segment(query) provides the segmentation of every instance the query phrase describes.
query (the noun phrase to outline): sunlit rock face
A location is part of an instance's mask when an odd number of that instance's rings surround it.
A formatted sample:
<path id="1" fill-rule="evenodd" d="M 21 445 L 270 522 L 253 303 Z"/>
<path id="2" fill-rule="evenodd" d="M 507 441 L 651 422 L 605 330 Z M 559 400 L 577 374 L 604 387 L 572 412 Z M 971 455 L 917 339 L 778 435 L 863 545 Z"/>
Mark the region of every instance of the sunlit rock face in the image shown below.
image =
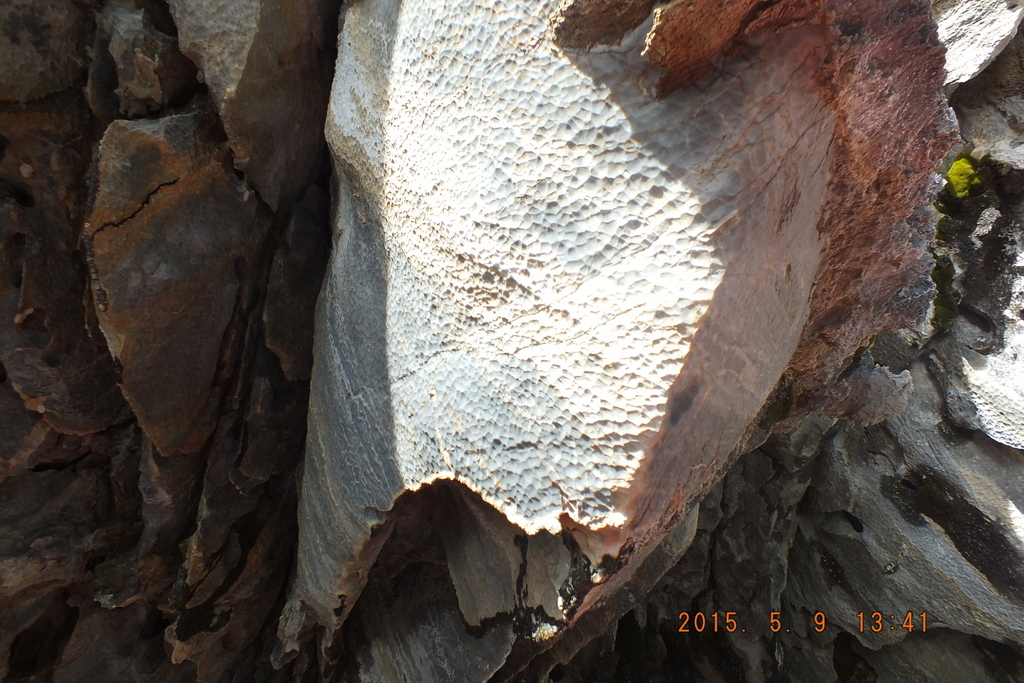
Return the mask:
<path id="1" fill-rule="evenodd" d="M 804 328 L 828 228 L 822 209 L 829 205 L 837 118 L 820 84 L 829 31 L 818 22 L 783 12 L 784 27 L 745 34 L 744 48 L 712 62 L 680 88 L 657 98 L 666 81 L 643 57 L 651 19 L 613 46 L 581 52 L 564 50 L 553 41 L 548 22 L 558 3 L 487 6 L 474 2 L 369 0 L 352 5 L 345 14 L 327 129 L 337 176 L 335 247 L 318 306 L 308 443 L 301 500 L 299 566 L 281 631 L 286 644 L 298 634 L 301 611 L 308 611 L 331 632 L 350 611 L 389 532 L 388 514 L 401 494 L 440 480 L 457 480 L 528 535 L 567 530 L 593 562 L 657 542 L 715 479 L 790 364 Z"/>
<path id="2" fill-rule="evenodd" d="M 972 79 L 994 60 L 1013 38 L 1024 14 L 1024 6 L 1017 3 L 1000 0 L 933 0 L 933 9 L 938 26 L 939 37 L 947 49 L 946 84 L 952 87 Z"/>

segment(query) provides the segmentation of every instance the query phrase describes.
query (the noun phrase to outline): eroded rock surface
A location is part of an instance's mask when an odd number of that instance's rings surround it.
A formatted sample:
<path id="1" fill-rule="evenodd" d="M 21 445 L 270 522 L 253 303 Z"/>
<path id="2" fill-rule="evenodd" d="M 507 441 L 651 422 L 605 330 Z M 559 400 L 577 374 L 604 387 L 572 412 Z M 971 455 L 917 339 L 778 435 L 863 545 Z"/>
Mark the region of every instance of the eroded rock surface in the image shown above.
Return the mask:
<path id="1" fill-rule="evenodd" d="M 563 681 L 675 680 L 676 672 L 698 670 L 705 680 L 935 680 L 1017 680 L 1024 674 L 1020 558 L 1024 548 L 1021 521 L 1023 451 L 1012 443 L 1021 401 L 1011 395 L 1024 371 L 1013 340 L 1018 330 L 1022 188 L 1018 170 L 998 159 L 972 165 L 979 176 L 961 196 L 952 183 L 939 199 L 943 215 L 933 248 L 938 295 L 924 325 L 878 336 L 846 374 L 911 378 L 899 397 L 906 407 L 874 425 L 857 424 L 858 416 L 827 407 L 833 418 L 819 414 L 784 422 L 762 447 L 742 457 L 700 506 L 697 535 L 684 556 L 615 628 L 614 636 L 599 635 L 556 671 Z M 1014 45 L 986 72 L 960 89 L 952 102 L 965 121 L 965 153 L 978 146 L 971 137 L 974 95 L 1002 99 L 1000 88 L 984 88 L 1018 58 Z M 980 393 L 975 373 L 994 366 L 999 371 L 998 398 Z M 710 625 L 713 613 L 723 625 L 727 614 L 739 623 L 735 632 L 694 628 L 697 613 Z M 999 407 L 997 421 L 985 416 L 984 400 Z M 888 401 L 876 395 L 863 404 L 877 408 Z M 773 629 L 769 618 L 774 612 L 781 622 Z"/>
<path id="2" fill-rule="evenodd" d="M 876 331 L 919 322 L 933 293 L 927 249 L 932 216 L 916 208 L 931 201 L 939 185 L 930 172 L 952 142 L 955 127 L 941 95 L 942 57 L 926 2 L 903 2 L 897 14 L 868 2 L 823 6 L 792 2 L 719 24 L 722 35 L 686 49 L 691 55 L 658 76 L 647 61 L 659 39 L 680 47 L 687 3 L 657 9 L 649 33 L 624 30 L 621 44 L 590 51 L 577 48 L 608 40 L 607 26 L 565 48 L 556 37 L 570 15 L 585 23 L 587 3 L 479 10 L 474 4 L 388 2 L 356 4 L 346 9 L 328 127 L 338 180 L 335 249 L 319 304 L 307 458 L 300 504 L 300 564 L 281 626 L 285 656 L 296 651 L 309 618 L 326 628 L 325 649 L 352 609 L 397 522 L 388 513 L 402 495 L 445 479 L 460 482 L 515 526 L 494 536 L 496 558 L 547 533 L 575 560 L 558 596 L 574 608 L 565 625 L 546 610 L 529 633 L 543 651 L 567 632 L 559 657 L 567 657 L 586 641 L 572 635 L 594 609 L 584 634 L 606 627 L 623 612 L 598 608 L 625 592 L 647 590 L 656 578 L 632 582 L 650 554 L 713 485 L 741 441 L 756 444 L 781 417 L 832 398 L 839 413 L 872 425 L 901 410 L 910 378 L 881 369 L 854 374 L 843 397 L 825 391 L 849 364 L 848 357 Z M 476 554 L 471 538 L 445 549 L 466 623 L 524 619 L 524 603 L 510 605 L 501 570 L 472 603 L 465 600 L 454 558 Z M 865 387 L 887 398 L 888 408 L 842 402 Z M 894 126 L 916 142 L 894 145 L 880 131 Z M 713 3 L 695 3 L 704 22 L 719 18 Z M 508 664 L 498 678 L 515 674 L 517 664 Z M 553 12 L 556 42 L 547 33 Z"/>
<path id="3" fill-rule="evenodd" d="M 323 146 L 322 128 L 328 92 L 321 85 L 330 79 L 331 67 L 329 60 L 339 2 L 335 0 L 171 0 L 170 5 L 184 53 L 199 66 L 201 80 L 207 84 L 230 143 L 237 169 L 244 171 L 267 204 L 275 210 L 297 200 L 319 170 Z"/>
<path id="4" fill-rule="evenodd" d="M 1017 680 L 1022 677 L 1021 300 L 1020 39 L 1010 42 L 1022 10 L 1012 2 L 935 2 L 938 32 L 924 0 L 783 0 L 772 2 L 550 0 L 538 6 L 368 0 L 348 4 L 339 22 L 337 1 L 109 0 L 97 3 L 10 1 L 0 11 L 0 582 L 0 679 L 47 681 L 407 681 L 912 680 Z M 956 129 L 941 91 L 946 83 L 966 139 L 940 167 Z M 336 66 L 330 134 L 336 176 L 329 180 L 323 122 Z M 936 236 L 936 168 L 950 169 Z M 746 631 L 707 630 L 730 613 Z M 313 312 L 325 270 L 315 350 Z"/>
<path id="5" fill-rule="evenodd" d="M 1014 36 L 1024 15 L 1024 6 L 1003 0 L 934 0 L 933 10 L 939 29 L 939 37 L 947 49 L 946 84 L 953 86 L 968 81 L 977 75 L 998 56 Z"/>

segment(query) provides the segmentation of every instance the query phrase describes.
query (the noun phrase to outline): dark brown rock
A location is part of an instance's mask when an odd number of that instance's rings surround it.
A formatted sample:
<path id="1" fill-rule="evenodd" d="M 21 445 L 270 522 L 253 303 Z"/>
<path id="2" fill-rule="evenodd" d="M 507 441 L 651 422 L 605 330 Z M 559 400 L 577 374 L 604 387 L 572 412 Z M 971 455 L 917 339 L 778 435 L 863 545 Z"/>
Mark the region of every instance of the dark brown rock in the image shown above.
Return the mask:
<path id="1" fill-rule="evenodd" d="M 195 662 L 199 680 L 213 683 L 224 680 L 229 671 L 231 681 L 253 680 L 253 672 L 260 657 L 261 634 L 271 623 L 274 610 L 282 607 L 284 584 L 290 570 L 295 533 L 295 483 L 291 481 L 284 484 L 279 498 L 263 498 L 257 515 L 247 521 L 235 542 L 234 554 L 237 558 L 230 572 L 230 586 L 194 599 L 182 612 L 168 632 L 168 642 L 173 649 L 170 659 L 177 664 L 187 660 Z"/>
<path id="2" fill-rule="evenodd" d="M 6 262 L 6 276 L 0 283 L 0 314 L 5 319 L 0 331 L 0 355 L 10 383 L 31 410 L 39 413 L 53 428 L 68 434 L 90 434 L 128 418 L 128 410 L 115 384 L 114 367 L 101 336 L 89 333 L 85 298 L 87 277 L 80 256 L 76 253 L 77 231 L 75 205 L 82 195 L 79 179 L 85 162 L 75 146 L 87 121 L 82 100 L 71 99 L 60 113 L 29 111 L 0 112 L 0 125 L 9 135 L 0 165 L 0 176 L 9 189 L 7 198 L 0 199 L 0 239 Z"/>
<path id="3" fill-rule="evenodd" d="M 197 450 L 210 435 L 218 396 L 214 386 L 224 336 L 235 310 L 240 287 L 251 275 L 251 266 L 269 227 L 269 217 L 254 197 L 225 167 L 225 155 L 209 142 L 210 132 L 199 113 L 188 113 L 151 121 L 114 122 L 100 144 L 99 185 L 87 235 L 91 250 L 93 286 L 100 325 L 121 368 L 121 386 L 143 428 L 163 454 Z"/>
<path id="4" fill-rule="evenodd" d="M 120 609 L 104 609 L 93 603 L 85 603 L 78 608 L 78 616 L 73 633 L 63 649 L 60 663 L 54 670 L 53 681 L 64 683 L 76 683 L 81 681 L 100 680 L 115 683 L 130 683 L 134 681 L 152 681 L 162 683 L 188 683 L 195 680 L 195 673 L 189 666 L 172 666 L 166 657 L 163 644 L 164 623 L 161 614 L 155 608 L 139 603 Z"/>
<path id="5" fill-rule="evenodd" d="M 294 210 L 278 246 L 267 286 L 267 301 L 263 314 L 266 330 L 266 345 L 277 356 L 285 377 L 291 381 L 309 379 L 313 360 L 312 355 L 313 311 L 329 255 L 328 214 L 328 197 L 319 187 L 312 186 Z"/>
<path id="6" fill-rule="evenodd" d="M 230 143 L 236 167 L 244 172 L 272 210 L 293 202 L 317 172 L 324 153 L 323 129 L 332 65 L 324 61 L 322 50 L 330 50 L 338 4 L 331 0 L 247 0 L 240 2 L 193 0 L 172 0 L 170 4 L 183 50 L 199 67 L 201 80 L 207 84 Z"/>
<path id="7" fill-rule="evenodd" d="M 84 75 L 85 59 L 85 48 L 91 36 L 92 17 L 86 5 L 70 0 L 11 0 L 0 7 L 0 61 L 4 66 L 0 74 L 0 100 L 27 102 L 71 87 L 80 76 Z"/>
<path id="8" fill-rule="evenodd" d="M 180 100 L 195 84 L 196 68 L 178 49 L 176 40 L 155 27 L 147 12 L 128 2 L 111 2 L 100 13 L 93 52 L 94 58 L 90 68 L 87 91 L 92 109 L 100 119 L 112 119 L 119 113 L 132 118 L 160 110 L 170 102 Z"/>

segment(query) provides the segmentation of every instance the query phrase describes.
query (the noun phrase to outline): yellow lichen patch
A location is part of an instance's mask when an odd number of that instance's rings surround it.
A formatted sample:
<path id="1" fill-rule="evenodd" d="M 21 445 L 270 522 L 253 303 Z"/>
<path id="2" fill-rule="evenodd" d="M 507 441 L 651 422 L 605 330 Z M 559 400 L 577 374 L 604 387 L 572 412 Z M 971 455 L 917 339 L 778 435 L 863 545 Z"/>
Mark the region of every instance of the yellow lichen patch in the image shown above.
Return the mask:
<path id="1" fill-rule="evenodd" d="M 962 199 L 966 197 L 983 184 L 976 171 L 974 164 L 967 158 L 961 158 L 952 164 L 947 175 L 947 190 L 955 199 Z"/>

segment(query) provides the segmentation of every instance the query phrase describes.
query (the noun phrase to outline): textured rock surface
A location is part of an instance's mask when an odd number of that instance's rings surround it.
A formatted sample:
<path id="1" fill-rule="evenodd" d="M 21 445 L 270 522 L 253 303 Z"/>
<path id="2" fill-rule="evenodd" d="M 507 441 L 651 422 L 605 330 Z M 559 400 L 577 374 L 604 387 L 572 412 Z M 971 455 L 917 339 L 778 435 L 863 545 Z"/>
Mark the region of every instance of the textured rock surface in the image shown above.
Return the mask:
<path id="1" fill-rule="evenodd" d="M 672 382 L 731 258 L 745 283 L 730 283 L 732 310 L 761 310 L 777 356 L 734 370 L 750 389 L 734 399 L 733 383 L 701 388 L 702 402 L 727 406 L 737 415 L 713 448 L 724 457 L 773 386 L 795 344 L 819 249 L 813 231 L 825 187 L 816 165 L 825 165 L 832 117 L 815 94 L 806 60 L 816 50 L 816 35 L 796 33 L 773 50 L 774 63 L 736 62 L 734 76 L 653 104 L 642 88 L 639 49 L 567 58 L 542 38 L 547 27 L 541 17 L 506 16 L 509 47 L 486 40 L 465 8 L 426 8 L 374 37 L 393 44 L 358 50 L 362 26 L 397 20 L 397 6 L 381 3 L 348 10 L 328 136 L 344 174 L 338 215 L 340 240 L 320 304 L 319 374 L 314 375 L 310 448 L 303 494 L 303 543 L 325 568 L 302 567 L 296 592 L 324 618 L 336 607 L 339 567 L 342 595 L 356 595 L 360 586 L 349 568 L 400 492 L 442 478 L 461 480 L 528 533 L 562 531 L 563 521 L 596 529 L 621 526 L 630 514 L 629 482 L 664 413 L 664 389 Z M 465 44 L 426 59 L 418 56 L 425 26 L 461 35 Z M 541 44 L 531 63 L 491 74 L 513 44 Z M 358 69 L 355 62 L 384 54 L 403 67 L 391 82 L 366 90 L 387 64 Z M 451 79 L 425 103 L 417 85 L 428 76 Z M 573 101 L 580 115 L 560 125 L 546 113 Z M 789 270 L 762 262 L 764 251 L 788 254 Z M 484 89 L 473 103 L 452 99 L 471 82 Z M 755 141 L 772 140 L 775 152 L 754 155 Z M 763 189 L 765 176 L 788 179 Z M 410 111 L 412 118 L 388 117 L 388 111 Z M 643 168 L 624 182 L 629 167 Z M 773 102 L 789 103 L 780 115 Z M 325 509 L 326 496 L 340 505 Z"/>
<path id="2" fill-rule="evenodd" d="M 112 3 L 107 5 L 99 16 L 87 89 L 90 105 L 101 119 L 114 119 L 118 114 L 136 117 L 159 110 L 170 103 L 181 103 L 195 84 L 195 66 L 179 52 L 174 38 L 156 27 L 150 13 L 127 3 Z"/>
<path id="3" fill-rule="evenodd" d="M 321 85 L 330 80 L 331 66 L 324 53 L 334 32 L 339 2 L 330 0 L 171 0 L 170 5 L 184 53 L 199 66 L 201 80 L 208 86 L 230 144 L 236 167 L 243 171 L 273 210 L 297 200 L 320 168 L 323 140 L 321 126 L 324 117 L 328 91 Z"/>
<path id="4" fill-rule="evenodd" d="M 120 364 L 121 386 L 141 425 L 162 453 L 194 452 L 204 444 L 213 426 L 212 413 L 219 399 L 214 382 L 225 334 L 243 288 L 250 286 L 252 264 L 269 229 L 269 215 L 252 194 L 224 167 L 227 160 L 212 146 L 204 145 L 203 117 L 196 112 L 137 122 L 117 121 L 108 128 L 100 144 L 97 192 L 85 234 L 98 320 L 114 358 Z M 176 310 L 173 301 L 190 301 L 186 311 Z"/>
<path id="5" fill-rule="evenodd" d="M 66 0 L 10 0 L 0 10 L 0 23 L 5 29 L 0 36 L 0 60 L 5 65 L 0 78 L 0 100 L 24 102 L 36 99 L 70 88 L 84 71 L 86 41 L 90 33 L 82 25 L 94 20 L 84 5 Z"/>
<path id="6" fill-rule="evenodd" d="M 939 31 L 939 38 L 947 49 L 946 84 L 954 86 L 969 80 L 978 74 L 996 58 L 1014 36 L 1024 15 L 1024 5 L 1004 0 L 935 0 L 932 5 Z"/>
<path id="7" fill-rule="evenodd" d="M 164 2 L 9 2 L 0 7 L 0 357 L 0 679 L 35 681 L 250 681 L 268 678 L 273 636 L 296 541 L 296 471 L 304 441 L 313 306 L 327 248 L 323 116 L 333 58 L 308 22 L 277 23 L 265 45 L 303 46 L 259 67 L 262 80 L 286 84 L 288 108 L 301 128 L 275 128 L 275 145 L 304 154 L 284 178 L 263 178 L 267 194 L 289 198 L 275 212 L 234 169 L 222 122 L 191 61 L 177 49 L 178 28 Z M 235 121 L 283 111 L 274 98 L 251 92 L 232 111 Z M 302 678 L 302 662 L 277 674 Z M 334 23 L 328 6 L 313 27 Z M 227 55 L 244 66 L 247 54 Z"/>
<path id="8" fill-rule="evenodd" d="M 963 199 L 944 192 L 934 275 L 939 290 L 928 322 L 914 329 L 878 335 L 848 377 L 880 364 L 884 373 L 911 377 L 913 390 L 902 395 L 907 408 L 872 427 L 816 414 L 784 425 L 760 448 L 742 457 L 700 506 L 697 534 L 685 556 L 628 615 L 553 672 L 564 681 L 678 680 L 679 671 L 694 671 L 693 680 L 935 680 L 1018 680 L 1024 673 L 1020 557 L 1024 547 L 1021 523 L 1023 451 L 1005 442 L 1020 419 L 986 420 L 969 374 L 997 359 L 1004 369 L 999 390 L 1009 395 L 1024 370 L 1012 342 L 1018 328 L 1022 189 L 1018 169 L 997 163 L 974 167 L 984 176 Z M 1003 98 L 998 88 L 983 87 L 1018 57 L 1011 50 L 974 82 L 959 88 L 953 102 L 969 132 L 975 95 Z M 692 621 L 696 614 L 731 613 L 745 632 L 697 632 Z M 1022 402 L 1012 397 L 994 400 L 1003 415 L 1018 410 Z M 680 633 L 682 610 L 691 615 L 687 633 Z M 768 618 L 775 611 L 781 619 L 779 631 L 774 633 Z M 914 631 L 902 626 L 908 612 L 914 613 Z M 825 629 L 815 629 L 815 613 L 825 615 Z M 921 613 L 927 613 L 927 632 L 922 632 Z M 967 151 L 977 143 L 967 136 Z"/>
<path id="9" fill-rule="evenodd" d="M 376 3 L 355 4 L 346 11 L 327 133 L 339 174 L 335 250 L 319 304 L 306 467 L 300 504 L 299 568 L 281 627 L 286 652 L 295 652 L 309 615 L 326 629 L 325 648 L 348 615 L 394 525 L 387 513 L 402 494 L 441 480 L 458 480 L 511 521 L 527 550 L 538 531 L 559 536 L 585 582 L 568 580 L 561 589 L 575 609 L 566 628 L 590 632 L 622 613 L 597 607 L 628 589 L 644 591 L 654 582 L 629 583 L 651 552 L 714 483 L 738 443 L 763 439 L 772 423 L 792 412 L 799 388 L 802 407 L 831 397 L 840 413 L 873 424 L 902 408 L 909 379 L 880 369 L 852 375 L 842 397 L 825 391 L 849 363 L 846 359 L 877 330 L 919 321 L 930 300 L 929 213 L 913 211 L 938 189 L 930 171 L 952 142 L 953 126 L 941 95 L 941 55 L 924 2 L 904 2 L 896 13 L 865 3 L 836 5 L 833 25 L 812 23 L 820 7 L 794 3 L 721 27 L 721 40 L 703 36 L 657 80 L 646 59 L 660 40 L 684 46 L 685 6 L 658 9 L 644 47 L 642 32 L 631 34 L 616 48 L 566 53 L 548 39 L 546 17 L 554 13 L 555 34 L 575 5 L 506 8 L 482 13 L 475 5 Z M 469 625 L 490 617 L 525 618 L 496 587 L 492 607 L 459 600 Z M 864 387 L 886 397 L 888 408 L 842 402 Z M 741 31 L 745 49 L 718 59 L 712 70 L 697 70 Z M 907 143 L 880 145 L 882 127 L 905 129 Z M 529 629 L 543 649 L 563 626 Z M 582 641 L 570 636 L 557 656 L 568 657 Z M 473 549 L 448 545 L 449 558 L 473 554 Z M 702 3 L 699 15 L 711 23 L 715 6 Z"/>
<path id="10" fill-rule="evenodd" d="M 614 45 L 620 42 L 625 35 L 645 22 L 651 14 L 653 4 L 652 0 L 630 0 L 626 2 L 610 0 L 563 0 L 551 17 L 552 38 L 560 46 L 567 49 L 588 49 L 600 44 Z"/>
<path id="11" fill-rule="evenodd" d="M 1018 35 L 994 63 L 974 80 L 963 85 L 955 100 L 958 115 L 961 121 L 964 136 L 973 146 L 972 153 L 979 159 L 989 156 L 997 162 L 1018 167 L 1024 166 L 1024 150 L 1020 149 L 1020 138 L 1024 130 L 1020 122 L 1024 109 L 1024 66 L 1022 62 L 1021 47 L 1024 37 Z"/>
<path id="12" fill-rule="evenodd" d="M 7 681 L 302 681 L 1019 680 L 1024 676 L 1021 459 L 1024 166 L 1019 160 L 1020 39 L 952 96 L 965 135 L 935 213 L 926 207 L 942 184 L 931 175 L 956 134 L 942 94 L 942 36 L 951 47 L 947 74 L 975 73 L 1010 40 L 1021 9 L 1010 3 L 937 3 L 938 35 L 923 0 L 788 0 L 754 3 L 551 0 L 539 6 L 369 0 L 347 5 L 317 0 L 108 0 L 96 3 L 10 1 L 0 8 L 0 553 L 0 679 Z M 928 614 L 928 629 L 869 629 L 877 612 Z M 341 30 L 330 127 L 336 175 L 330 179 L 322 124 Z M 696 613 L 733 616 L 746 631 L 696 629 Z M 315 350 L 313 308 L 326 270 Z M 300 520 L 297 475 L 307 445 Z"/>

